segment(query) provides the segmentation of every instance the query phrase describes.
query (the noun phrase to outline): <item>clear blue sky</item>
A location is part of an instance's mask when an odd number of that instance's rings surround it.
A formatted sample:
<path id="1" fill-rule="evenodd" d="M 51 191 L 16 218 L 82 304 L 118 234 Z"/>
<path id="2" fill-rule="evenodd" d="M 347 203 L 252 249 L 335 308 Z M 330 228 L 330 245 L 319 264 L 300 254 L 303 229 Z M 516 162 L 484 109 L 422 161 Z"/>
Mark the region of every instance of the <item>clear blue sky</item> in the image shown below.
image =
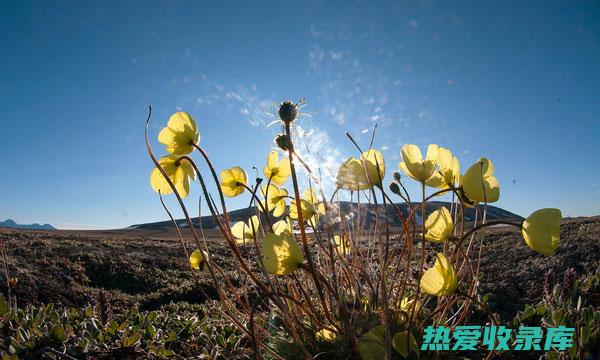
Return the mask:
<path id="1" fill-rule="evenodd" d="M 182 109 L 196 117 L 204 146 L 220 169 L 236 165 L 261 168 L 277 127 L 267 128 L 275 101 L 306 98 L 312 116 L 299 122 L 314 153 L 319 152 L 325 167 L 333 167 L 355 151 L 343 135 L 347 129 L 366 145 L 375 121 L 380 125 L 375 145 L 383 150 L 389 169 L 397 169 L 401 145 L 437 143 L 451 149 L 460 159 L 463 170 L 483 155 L 493 160 L 502 189 L 499 205 L 524 216 L 539 207 L 560 207 L 567 216 L 600 214 L 600 3 L 596 1 L 479 1 L 475 2 L 399 1 L 322 1 L 318 2 L 260 1 L 183 2 L 179 1 L 38 1 L 0 1 L 0 153 L 5 163 L 0 171 L 0 219 L 12 218 L 21 223 L 48 222 L 62 228 L 110 228 L 167 218 L 147 181 L 152 165 L 144 149 L 143 130 L 147 104 L 154 105 L 153 140 L 172 112 Z M 230 202 L 230 209 L 246 205 L 246 197 Z M 188 202 L 193 210 L 199 192 L 194 190 Z M 156 153 L 163 154 L 162 146 L 154 141 Z"/>

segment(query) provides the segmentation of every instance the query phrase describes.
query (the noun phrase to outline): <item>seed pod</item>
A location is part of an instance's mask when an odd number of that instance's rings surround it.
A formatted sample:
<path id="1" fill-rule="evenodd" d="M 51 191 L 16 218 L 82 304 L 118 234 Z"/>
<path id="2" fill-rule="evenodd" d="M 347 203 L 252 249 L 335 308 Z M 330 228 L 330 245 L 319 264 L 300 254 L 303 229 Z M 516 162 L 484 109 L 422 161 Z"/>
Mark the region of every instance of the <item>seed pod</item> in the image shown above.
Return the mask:
<path id="1" fill-rule="evenodd" d="M 298 114 L 298 108 L 296 104 L 290 101 L 286 101 L 281 103 L 278 113 L 281 120 L 285 123 L 289 123 L 293 121 L 297 118 Z"/>

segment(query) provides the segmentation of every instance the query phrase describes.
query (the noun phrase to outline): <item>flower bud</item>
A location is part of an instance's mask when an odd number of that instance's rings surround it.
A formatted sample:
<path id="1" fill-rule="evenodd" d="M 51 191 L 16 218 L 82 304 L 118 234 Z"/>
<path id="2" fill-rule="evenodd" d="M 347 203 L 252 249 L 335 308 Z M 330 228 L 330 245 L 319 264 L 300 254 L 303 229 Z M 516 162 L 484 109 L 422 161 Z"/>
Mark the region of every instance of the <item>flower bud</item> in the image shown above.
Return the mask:
<path id="1" fill-rule="evenodd" d="M 400 172 L 396 171 L 393 173 L 393 177 L 395 181 L 400 182 L 401 180 L 401 176 Z"/>
<path id="2" fill-rule="evenodd" d="M 401 194 L 400 189 L 400 188 L 399 184 L 395 182 L 391 182 L 389 185 L 389 189 L 395 194 L 399 195 Z"/>
<path id="3" fill-rule="evenodd" d="M 293 102 L 289 101 L 286 101 L 281 103 L 278 113 L 281 120 L 285 123 L 289 123 L 295 120 L 298 115 L 298 107 Z"/>
<path id="4" fill-rule="evenodd" d="M 280 134 L 275 138 L 275 142 L 278 146 L 280 148 L 285 151 L 286 151 L 291 148 L 291 144 L 290 140 L 288 136 L 284 134 Z"/>

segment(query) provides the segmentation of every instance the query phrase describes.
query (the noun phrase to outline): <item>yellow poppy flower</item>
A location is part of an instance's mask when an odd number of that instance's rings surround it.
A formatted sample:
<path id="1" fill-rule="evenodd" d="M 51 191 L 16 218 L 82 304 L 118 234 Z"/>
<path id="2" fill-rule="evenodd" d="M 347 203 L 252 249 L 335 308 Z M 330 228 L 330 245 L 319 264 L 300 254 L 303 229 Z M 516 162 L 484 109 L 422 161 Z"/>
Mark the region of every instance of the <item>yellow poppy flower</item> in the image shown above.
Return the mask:
<path id="1" fill-rule="evenodd" d="M 192 268 L 198 270 L 202 271 L 205 268 L 206 264 L 206 260 L 208 256 L 206 252 L 198 250 L 194 250 L 190 256 L 189 259 L 190 264 Z"/>
<path id="2" fill-rule="evenodd" d="M 339 188 L 354 191 L 371 189 L 373 185 L 381 186 L 382 181 L 385 176 L 385 162 L 383 156 L 379 150 L 371 149 L 362 153 L 360 159 L 353 157 L 348 158 L 340 167 L 337 174 L 336 183 Z"/>
<path id="3" fill-rule="evenodd" d="M 186 197 L 189 195 L 190 187 L 190 181 L 195 179 L 196 174 L 192 165 L 186 160 L 180 160 L 179 156 L 171 155 L 162 157 L 158 162 L 164 170 L 169 178 L 174 184 L 177 191 L 181 197 Z M 158 193 L 165 195 L 172 193 L 173 191 L 171 187 L 158 168 L 156 166 L 151 173 L 150 178 L 151 187 Z"/>
<path id="4" fill-rule="evenodd" d="M 413 144 L 405 144 L 402 148 L 401 153 L 403 160 L 398 166 L 410 177 L 422 183 L 424 183 L 432 177 L 436 168 L 436 164 L 438 148 L 438 145 L 434 144 L 430 144 L 428 147 L 426 159 L 424 161 L 419 147 Z"/>
<path id="5" fill-rule="evenodd" d="M 166 148 L 167 152 L 176 155 L 186 155 L 190 153 L 194 150 L 193 144 L 198 144 L 200 137 L 194 120 L 187 112 L 177 112 L 171 116 L 166 127 L 162 129 L 158 136 L 158 141 L 167 146 Z"/>
<path id="6" fill-rule="evenodd" d="M 231 232 L 237 243 L 241 244 L 245 244 L 250 241 L 254 239 L 255 233 L 257 236 L 260 224 L 258 216 L 254 215 L 246 222 L 242 221 L 236 222 L 231 228 Z"/>
<path id="7" fill-rule="evenodd" d="M 277 235 L 282 235 L 283 233 L 287 233 L 292 236 L 292 227 L 291 223 L 288 218 L 287 220 L 280 220 L 274 223 L 273 226 L 273 232 Z"/>
<path id="8" fill-rule="evenodd" d="M 282 186 L 287 180 L 290 175 L 291 177 L 291 170 L 289 158 L 285 157 L 278 161 L 279 155 L 277 151 L 271 150 L 267 158 L 267 165 L 264 166 L 263 170 L 266 180 L 271 179 L 271 182 L 280 186 Z"/>
<path id="9" fill-rule="evenodd" d="M 437 171 L 434 171 L 433 175 L 426 181 L 426 185 L 443 189 L 453 187 L 460 182 L 460 167 L 458 159 L 454 156 L 451 153 L 448 149 L 442 147 L 438 147 L 437 156 L 436 160 L 438 167 Z"/>
<path id="10" fill-rule="evenodd" d="M 324 328 L 316 332 L 316 338 L 321 341 L 325 341 L 329 342 L 335 340 L 337 336 L 336 333 L 326 328 Z"/>
<path id="11" fill-rule="evenodd" d="M 458 284 L 456 275 L 451 265 L 446 257 L 441 253 L 436 253 L 436 261 L 433 267 L 429 268 L 423 275 L 420 281 L 420 287 L 425 293 L 436 296 L 444 296 L 451 295 L 455 290 Z"/>
<path id="12" fill-rule="evenodd" d="M 262 195 L 266 198 L 263 204 L 268 210 L 273 212 L 273 216 L 278 217 L 284 213 L 286 209 L 286 199 L 288 195 L 288 191 L 273 184 L 269 184 L 268 189 L 266 186 L 262 186 L 261 189 Z"/>
<path id="13" fill-rule="evenodd" d="M 461 184 L 468 201 L 473 204 L 486 201 L 489 203 L 498 201 L 500 193 L 500 190 L 498 180 L 492 175 L 494 171 L 493 163 L 488 158 L 480 158 L 476 163 L 469 168 L 461 178 Z"/>
<path id="14" fill-rule="evenodd" d="M 318 202 L 316 195 L 310 188 L 306 189 L 302 195 L 300 205 L 303 219 L 311 226 L 316 227 L 320 216 L 325 214 L 325 207 L 323 203 Z M 290 208 L 290 217 L 295 220 L 298 220 L 298 212 L 296 203 L 295 199 L 291 201 Z"/>
<path id="15" fill-rule="evenodd" d="M 350 239 L 346 236 L 334 235 L 333 238 L 333 245 L 339 248 L 338 249 L 338 250 L 341 255 L 348 255 L 351 251 L 351 246 Z"/>
<path id="16" fill-rule="evenodd" d="M 365 190 L 371 188 L 365 172 L 363 164 L 360 160 L 353 157 L 350 157 L 343 163 L 338 170 L 336 181 L 337 188 L 353 191 Z"/>
<path id="17" fill-rule="evenodd" d="M 446 207 L 441 207 L 430 214 L 427 218 L 425 222 L 425 226 L 426 230 L 425 237 L 428 240 L 435 242 L 443 242 L 447 240 L 452 233 L 454 227 L 452 222 L 452 218 L 450 213 Z"/>
<path id="18" fill-rule="evenodd" d="M 291 234 L 284 232 L 282 234 L 278 235 L 271 233 L 266 234 L 263 242 L 262 251 L 262 259 L 266 270 L 271 273 L 277 275 L 284 275 L 295 271 L 303 261 L 304 259 L 303 253 L 300 247 Z"/>
<path id="19" fill-rule="evenodd" d="M 228 197 L 234 197 L 239 195 L 245 191 L 245 185 L 247 185 L 247 174 L 241 167 L 236 166 L 229 169 L 223 170 L 220 175 L 221 175 L 221 181 L 220 183 L 223 194 Z"/>
<path id="20" fill-rule="evenodd" d="M 414 352 L 414 353 L 418 354 L 420 350 L 417 342 L 413 334 L 406 331 L 402 331 L 395 334 L 392 339 L 392 345 L 395 350 L 404 358 L 408 358 L 410 353 Z"/>
<path id="21" fill-rule="evenodd" d="M 553 255 L 559 244 L 560 236 L 560 225 L 562 218 L 562 214 L 559 209 L 547 208 L 535 211 L 523 222 L 522 229 L 522 234 L 528 246 L 534 250 L 544 255 L 549 256 Z"/>
<path id="22" fill-rule="evenodd" d="M 383 326 L 377 326 L 370 331 L 362 335 L 359 339 L 357 343 L 357 349 L 362 360 L 377 360 L 384 359 L 386 355 L 386 351 L 384 339 L 385 335 L 384 334 L 385 330 L 384 330 Z"/>

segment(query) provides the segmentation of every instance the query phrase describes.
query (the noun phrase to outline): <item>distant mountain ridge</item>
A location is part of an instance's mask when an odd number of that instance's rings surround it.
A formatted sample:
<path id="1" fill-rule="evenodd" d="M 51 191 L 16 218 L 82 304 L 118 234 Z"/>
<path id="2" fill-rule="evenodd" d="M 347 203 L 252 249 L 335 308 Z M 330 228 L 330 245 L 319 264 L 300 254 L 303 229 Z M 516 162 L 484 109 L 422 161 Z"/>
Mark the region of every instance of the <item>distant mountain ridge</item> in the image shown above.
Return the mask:
<path id="1" fill-rule="evenodd" d="M 15 221 L 11 219 L 8 219 L 4 221 L 0 221 L 0 228 L 4 227 L 5 228 L 25 229 L 34 230 L 55 230 L 56 228 L 49 224 L 40 224 L 36 223 L 28 224 L 19 224 L 15 222 Z"/>
<path id="2" fill-rule="evenodd" d="M 494 206 L 487 205 L 487 220 L 524 220 L 521 216 Z M 396 211 L 393 206 L 389 205 L 384 209 L 383 205 L 380 205 L 380 219 L 386 219 L 393 225 L 401 226 Z M 360 204 L 361 216 L 364 220 L 366 225 L 374 224 L 376 217 L 375 205 L 371 204 Z M 166 229 L 174 227 L 171 220 L 158 222 L 132 225 L 128 228 L 132 229 Z M 255 213 L 254 207 L 250 208 L 228 211 L 229 218 L 233 222 L 245 220 L 251 215 Z M 196 217 L 192 219 L 194 226 L 199 226 L 201 221 L 203 228 L 216 228 L 216 224 L 211 214 L 200 218 Z M 340 201 L 339 205 L 343 214 L 357 213 L 358 208 L 358 204 L 345 201 Z M 426 204 L 426 213 L 428 214 L 445 205 L 449 210 L 451 203 L 440 201 L 431 201 Z M 465 212 L 465 219 L 467 222 L 475 220 L 475 208 L 468 208 Z M 402 203 L 397 204 L 404 217 L 408 217 L 409 209 L 408 204 Z M 186 219 L 177 219 L 177 224 L 181 227 L 187 227 Z M 416 220 L 420 221 L 420 203 L 411 203 L 418 208 Z M 477 207 L 480 218 L 483 211 L 483 205 L 478 205 Z"/>

